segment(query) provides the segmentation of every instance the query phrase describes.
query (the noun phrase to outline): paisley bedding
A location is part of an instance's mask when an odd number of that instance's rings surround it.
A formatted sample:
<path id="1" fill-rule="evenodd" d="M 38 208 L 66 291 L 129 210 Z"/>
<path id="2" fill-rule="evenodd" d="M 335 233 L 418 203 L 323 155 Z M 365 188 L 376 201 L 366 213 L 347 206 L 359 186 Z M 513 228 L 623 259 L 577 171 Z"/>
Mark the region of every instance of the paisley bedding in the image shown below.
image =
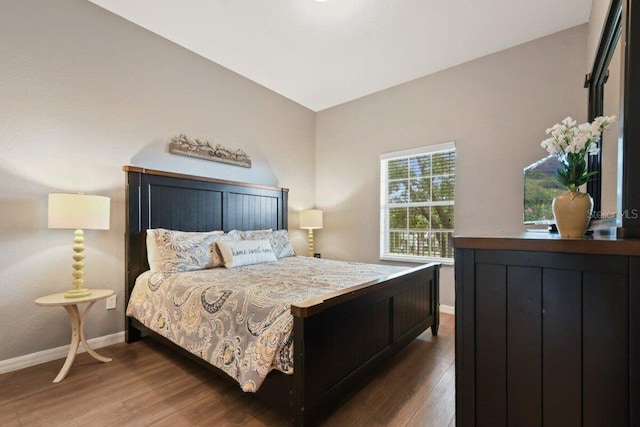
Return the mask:
<path id="1" fill-rule="evenodd" d="M 273 368 L 288 374 L 293 373 L 293 317 L 290 312 L 290 304 L 387 276 L 407 268 L 336 261 L 304 257 L 288 257 L 275 262 L 241 267 L 231 269 L 221 268 L 175 273 L 145 272 L 136 281 L 127 310 L 127 315 L 135 318 L 152 330 L 212 364 L 237 380 L 244 391 L 255 392 Z"/>

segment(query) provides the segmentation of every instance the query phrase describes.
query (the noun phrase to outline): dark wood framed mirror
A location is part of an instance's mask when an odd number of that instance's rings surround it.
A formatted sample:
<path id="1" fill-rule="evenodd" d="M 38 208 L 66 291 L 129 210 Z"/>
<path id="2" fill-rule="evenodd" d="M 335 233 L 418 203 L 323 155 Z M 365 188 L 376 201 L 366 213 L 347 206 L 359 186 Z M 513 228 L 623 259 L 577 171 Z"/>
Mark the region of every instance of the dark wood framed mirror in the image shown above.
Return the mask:
<path id="1" fill-rule="evenodd" d="M 604 86 L 608 78 L 608 68 L 618 43 L 620 43 L 621 54 L 620 65 L 621 72 L 619 121 L 617 199 L 616 214 L 617 238 L 640 238 L 640 121 L 634 119 L 640 112 L 640 0 L 612 0 L 602 34 L 592 71 L 587 77 L 585 85 L 589 90 L 589 120 L 603 114 L 604 102 Z M 601 173 L 588 184 L 588 191 L 594 199 L 594 213 L 600 216 L 602 208 L 602 155 L 590 159 L 590 169 Z"/>
<path id="2" fill-rule="evenodd" d="M 602 32 L 601 38 L 595 58 L 592 70 L 585 78 L 585 88 L 589 89 L 588 117 L 590 123 L 594 118 L 605 114 L 605 85 L 609 79 L 609 66 L 619 43 L 622 27 L 622 8 L 623 0 L 612 0 L 610 7 Z M 599 154 L 595 156 L 588 156 L 588 165 L 590 170 L 599 172 L 587 184 L 587 191 L 592 197 L 594 201 L 593 218 L 607 218 L 606 208 L 604 211 L 602 180 L 605 169 L 603 162 L 603 136 L 599 143 L 601 149 Z M 619 90 L 618 88 L 607 85 L 607 92 Z"/>

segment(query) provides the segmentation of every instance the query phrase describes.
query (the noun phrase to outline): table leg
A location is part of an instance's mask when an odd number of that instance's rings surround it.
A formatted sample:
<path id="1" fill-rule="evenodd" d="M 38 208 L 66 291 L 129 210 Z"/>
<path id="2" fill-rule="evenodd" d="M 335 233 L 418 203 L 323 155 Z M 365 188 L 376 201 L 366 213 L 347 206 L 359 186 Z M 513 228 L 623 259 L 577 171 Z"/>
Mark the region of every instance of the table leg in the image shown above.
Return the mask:
<path id="1" fill-rule="evenodd" d="M 77 305 L 65 305 L 64 307 L 70 317 L 72 333 L 72 338 L 71 343 L 67 357 L 63 366 L 53 382 L 57 383 L 63 380 L 66 376 L 75 358 L 79 346 L 81 330 L 81 322 Z"/>
<path id="2" fill-rule="evenodd" d="M 63 366 L 53 382 L 57 383 L 63 380 L 68 373 L 75 359 L 79 346 L 80 342 L 82 342 L 84 348 L 94 358 L 102 362 L 111 362 L 113 359 L 100 355 L 91 348 L 87 342 L 84 335 L 84 327 L 86 316 L 90 308 L 94 305 L 95 301 L 91 301 L 80 316 L 77 304 L 69 305 L 65 305 L 64 307 L 70 317 L 72 334 L 72 338 L 67 357 Z"/>
<path id="3" fill-rule="evenodd" d="M 89 310 L 93 305 L 96 301 L 93 301 L 85 308 L 80 319 L 80 339 L 82 343 L 85 350 L 94 358 L 102 362 L 111 362 L 112 360 L 111 358 L 103 356 L 99 354 L 94 350 L 90 347 L 85 338 L 84 333 L 84 327 L 86 316 Z"/>

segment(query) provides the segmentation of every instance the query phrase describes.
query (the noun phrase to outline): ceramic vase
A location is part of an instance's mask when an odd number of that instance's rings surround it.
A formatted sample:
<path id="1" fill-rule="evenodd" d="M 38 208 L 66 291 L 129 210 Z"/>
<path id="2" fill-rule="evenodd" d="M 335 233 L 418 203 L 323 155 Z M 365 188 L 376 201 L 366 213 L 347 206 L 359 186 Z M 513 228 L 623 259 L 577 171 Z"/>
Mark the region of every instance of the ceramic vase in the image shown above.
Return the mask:
<path id="1" fill-rule="evenodd" d="M 593 207 L 593 200 L 589 194 L 576 191 L 566 191 L 553 199 L 552 208 L 557 228 L 559 233 L 562 238 L 583 238 L 589 222 Z"/>

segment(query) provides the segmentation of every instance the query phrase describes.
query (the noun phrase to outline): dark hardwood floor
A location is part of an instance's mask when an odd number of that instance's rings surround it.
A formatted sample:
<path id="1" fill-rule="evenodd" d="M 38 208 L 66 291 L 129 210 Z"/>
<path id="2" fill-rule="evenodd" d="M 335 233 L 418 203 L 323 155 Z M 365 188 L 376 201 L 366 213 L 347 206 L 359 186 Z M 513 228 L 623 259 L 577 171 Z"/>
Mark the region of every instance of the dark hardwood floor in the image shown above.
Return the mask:
<path id="1" fill-rule="evenodd" d="M 79 354 L 66 379 L 58 384 L 51 383 L 63 363 L 59 360 L 0 375 L 0 426 L 241 426 L 287 426 L 287 416 L 273 410 L 250 395 L 242 392 L 237 385 L 219 378 L 196 364 L 178 356 L 161 345 L 150 340 L 145 340 L 132 344 L 119 344 L 103 348 L 99 352 L 114 359 L 111 363 L 102 364 L 85 353 Z M 367 385 L 354 394 L 324 420 L 322 426 L 455 426 L 454 316 L 442 315 L 439 336 L 432 337 L 430 331 L 424 333 L 381 368 Z"/>

